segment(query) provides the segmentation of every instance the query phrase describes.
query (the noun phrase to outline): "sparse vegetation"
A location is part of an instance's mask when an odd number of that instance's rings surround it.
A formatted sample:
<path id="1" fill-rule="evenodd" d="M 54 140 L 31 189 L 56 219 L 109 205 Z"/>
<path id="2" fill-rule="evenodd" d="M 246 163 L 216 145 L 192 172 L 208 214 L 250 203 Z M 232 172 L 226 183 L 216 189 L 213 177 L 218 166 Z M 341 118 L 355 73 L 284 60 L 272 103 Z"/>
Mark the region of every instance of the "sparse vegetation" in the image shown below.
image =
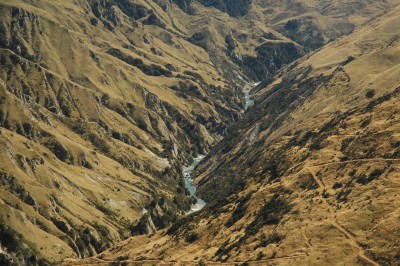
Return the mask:
<path id="1" fill-rule="evenodd" d="M 154 76 L 162 76 L 171 77 L 173 73 L 169 70 L 167 70 L 156 64 L 146 65 L 142 59 L 138 58 L 133 58 L 132 56 L 124 54 L 122 51 L 114 48 L 113 48 L 108 51 L 109 54 L 114 56 L 128 64 L 138 68 L 144 73 L 147 75 Z M 156 18 L 154 18 L 155 15 L 153 13 L 153 19 L 151 19 L 152 16 L 149 17 L 150 21 L 147 23 L 158 23 Z"/>
<path id="2" fill-rule="evenodd" d="M 6 254 L 4 253 L 0 254 L 0 264 L 5 266 L 10 265 L 19 265 L 25 263 L 28 265 L 37 266 L 45 266 L 49 265 L 47 261 L 43 259 L 37 257 L 37 254 L 27 246 L 21 234 L 20 234 L 13 229 L 4 224 L 4 222 L 0 220 L 0 241 L 2 248 L 6 250 Z"/>
<path id="3" fill-rule="evenodd" d="M 280 243 L 278 242 L 282 241 L 283 237 L 275 232 L 271 233 L 273 234 L 266 236 L 268 235 L 262 234 L 261 236 L 259 240 L 260 240 L 259 245 L 258 243 L 257 247 L 266 247 L 271 244 L 276 243 Z"/>
<path id="4" fill-rule="evenodd" d="M 294 40 L 298 43 L 303 45 L 307 50 L 311 50 L 316 49 L 320 47 L 324 44 L 324 39 L 320 31 L 317 27 L 313 21 L 305 18 L 306 19 L 294 19 L 290 20 L 285 24 L 283 34 L 288 37 Z"/>
<path id="5" fill-rule="evenodd" d="M 253 221 L 246 229 L 246 235 L 252 235 L 256 232 L 262 227 L 266 225 L 271 225 L 278 224 L 283 216 L 285 214 L 290 211 L 291 207 L 289 203 L 279 195 L 275 194 L 271 199 L 267 201 L 263 207 L 262 207 L 257 215 Z"/>
<path id="6" fill-rule="evenodd" d="M 377 92 L 373 89 L 369 89 L 371 90 L 368 90 L 366 94 L 366 98 L 370 99 L 374 97 L 376 93 Z"/>
<path id="7" fill-rule="evenodd" d="M 384 170 L 382 169 L 374 169 L 367 177 L 367 175 L 363 173 L 359 175 L 356 179 L 356 182 L 360 184 L 365 185 L 380 177 L 383 174 Z"/>
<path id="8" fill-rule="evenodd" d="M 238 0 L 199 0 L 199 2 L 205 6 L 209 7 L 213 7 L 218 9 L 229 14 L 229 15 L 234 17 L 243 16 L 247 13 L 249 9 L 252 2 L 251 0 L 246 0 L 242 1 Z M 187 12 L 190 13 L 191 9 L 189 9 L 189 5 L 194 1 L 192 0 L 173 0 L 178 6 Z"/>
<path id="9" fill-rule="evenodd" d="M 185 241 L 189 243 L 193 243 L 199 239 L 199 235 L 198 234 L 194 232 L 190 232 L 185 238 Z"/>
<path id="10" fill-rule="evenodd" d="M 398 8 L 385 13 L 396 1 L 357 3 L 330 1 L 286 1 L 284 5 L 268 1 L 234 0 L 106 0 L 85 1 L 7 1 L 0 5 L 0 195 L 1 209 L 0 242 L 4 253 L 0 254 L 0 265 L 45 265 L 48 258 L 50 264 L 59 264 L 63 259 L 94 256 L 122 239 L 135 237 L 90 260 L 118 265 L 133 263 L 186 263 L 206 265 L 201 259 L 247 265 L 258 264 L 273 259 L 301 264 L 303 259 L 324 264 L 335 263 L 339 253 L 341 261 L 375 261 L 379 264 L 396 264 L 398 249 L 390 240 L 396 238 L 395 218 L 397 160 L 400 156 L 398 106 L 400 88 L 395 89 L 398 66 L 393 61 L 398 50 L 395 22 L 400 18 Z M 197 197 L 190 197 L 182 176 L 182 168 L 195 156 L 208 153 L 207 157 L 195 172 L 198 196 L 209 202 L 201 212 L 186 214 Z M 246 111 L 244 93 L 258 81 L 263 81 L 249 92 L 255 105 Z M 308 53 L 362 25 L 356 32 L 312 54 Z M 191 246 L 196 248 L 196 254 L 185 257 Z M 372 22 L 368 19 L 382 11 L 380 18 Z"/>
<path id="11" fill-rule="evenodd" d="M 247 194 L 246 196 L 239 201 L 239 203 L 233 212 L 231 216 L 225 224 L 226 227 L 230 227 L 236 223 L 236 222 L 242 218 L 243 218 L 246 213 L 247 209 L 247 203 L 250 198 L 251 198 L 251 194 Z"/>

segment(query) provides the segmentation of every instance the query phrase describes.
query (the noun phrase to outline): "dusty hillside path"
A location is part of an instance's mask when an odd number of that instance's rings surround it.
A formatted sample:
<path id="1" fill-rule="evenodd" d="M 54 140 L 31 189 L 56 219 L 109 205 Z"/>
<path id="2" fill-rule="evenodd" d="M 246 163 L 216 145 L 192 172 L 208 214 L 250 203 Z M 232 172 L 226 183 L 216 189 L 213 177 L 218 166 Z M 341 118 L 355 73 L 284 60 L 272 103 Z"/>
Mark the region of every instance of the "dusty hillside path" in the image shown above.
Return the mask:
<path id="1" fill-rule="evenodd" d="M 358 243 L 354 236 L 353 236 L 351 232 L 346 229 L 338 223 L 335 210 L 333 208 L 326 199 L 326 198 L 323 197 L 323 193 L 326 191 L 326 187 L 324 183 L 317 177 L 315 172 L 314 169 L 319 166 L 314 166 L 312 167 L 306 167 L 306 168 L 311 174 L 313 178 L 318 185 L 319 186 L 318 190 L 320 199 L 322 200 L 322 204 L 328 209 L 330 214 L 329 219 L 330 223 L 341 232 L 343 233 L 350 242 L 352 246 L 359 250 L 357 254 L 358 256 L 366 261 L 372 265 L 376 266 L 380 266 L 380 264 L 378 263 L 366 256 L 365 251 Z"/>
<path id="2" fill-rule="evenodd" d="M 308 248 L 312 248 L 311 240 L 310 240 L 306 234 L 306 227 L 302 227 L 301 230 L 302 237 L 304 238 L 306 245 Z"/>
<path id="3" fill-rule="evenodd" d="M 76 262 L 78 263 L 76 265 L 105 265 L 103 266 L 109 265 L 114 262 L 125 262 L 134 265 L 146 265 L 146 263 L 157 263 L 157 265 L 163 265 L 167 266 L 172 265 L 198 265 L 199 261 L 195 260 L 187 260 L 177 261 L 173 260 L 173 261 L 153 259 L 137 260 L 133 260 L 129 259 L 125 260 L 115 260 L 109 259 L 111 260 L 105 259 L 96 258 L 91 261 L 83 264 L 78 264 L 82 261 L 72 259 L 64 261 L 64 265 L 71 265 Z M 306 254 L 297 254 L 289 256 L 285 256 L 267 259 L 256 260 L 236 261 L 228 262 L 204 261 L 207 265 L 223 265 L 230 266 L 244 263 L 248 263 L 251 265 L 271 265 L 268 263 L 278 262 L 282 263 L 286 260 L 295 259 L 301 258 L 306 256 Z"/>
<path id="4" fill-rule="evenodd" d="M 388 162 L 400 162 L 400 159 L 379 158 L 378 158 L 370 158 L 366 159 L 360 159 L 348 160 L 333 162 L 324 163 L 312 166 L 313 167 L 319 167 L 332 165 L 339 164 L 351 163 L 364 162 L 375 162 L 379 161 Z"/>

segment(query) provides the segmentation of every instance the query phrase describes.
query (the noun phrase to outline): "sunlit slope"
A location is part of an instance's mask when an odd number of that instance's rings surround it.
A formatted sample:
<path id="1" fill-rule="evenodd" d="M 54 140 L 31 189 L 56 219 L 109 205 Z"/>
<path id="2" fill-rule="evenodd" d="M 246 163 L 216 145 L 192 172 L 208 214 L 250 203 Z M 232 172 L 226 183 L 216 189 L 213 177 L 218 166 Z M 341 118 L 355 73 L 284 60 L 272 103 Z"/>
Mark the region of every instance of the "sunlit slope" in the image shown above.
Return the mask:
<path id="1" fill-rule="evenodd" d="M 400 136 L 399 117 L 400 70 L 398 28 L 400 21 L 399 8 L 365 25 L 350 35 L 329 44 L 316 53 L 293 64 L 278 74 L 274 82 L 268 84 L 257 92 L 255 105 L 224 140 L 216 146 L 197 170 L 200 196 L 210 203 L 202 212 L 188 217 L 169 229 L 150 237 L 132 238 L 97 257 L 84 262 L 89 264 L 104 263 L 118 259 L 129 262 L 170 262 L 177 261 L 182 264 L 195 264 L 202 260 L 206 263 L 221 262 L 231 265 L 246 262 L 253 266 L 267 263 L 281 265 L 386 265 L 396 264 L 399 256 L 399 191 Z"/>
<path id="2" fill-rule="evenodd" d="M 16 231 L 12 236 L 18 244 L 18 248 L 5 247 L 11 253 L 17 252 L 23 257 L 37 255 L 50 261 L 58 261 L 65 257 L 82 257 L 92 255 L 133 234 L 146 233 L 165 226 L 190 207 L 181 175 L 181 167 L 191 157 L 207 151 L 212 143 L 221 138 L 227 125 L 238 119 L 243 103 L 238 88 L 230 87 L 214 66 L 205 51 L 189 42 L 175 30 L 166 30 L 153 24 L 151 14 L 159 11 L 161 7 L 121 2 L 128 6 L 92 1 L 1 1 L 0 82 L 1 170 L 1 222 Z M 146 225 L 142 228 L 134 227 L 140 219 Z M 23 248 L 22 242 L 29 245 Z"/>
<path id="3" fill-rule="evenodd" d="M 11 239 L 4 248 L 6 256 L 21 264 L 42 258 L 54 263 L 66 257 L 85 257 L 96 254 L 131 235 L 152 233 L 157 229 L 168 226 L 189 209 L 191 203 L 184 186 L 181 169 L 192 157 L 205 153 L 228 132 L 229 126 L 238 121 L 244 110 L 244 96 L 242 90 L 250 87 L 254 82 L 272 78 L 280 69 L 308 52 L 345 33 L 393 5 L 394 1 L 369 1 L 368 5 L 346 1 L 316 2 L 244 1 L 246 7 L 238 10 L 238 1 L 220 1 L 217 7 L 214 1 L 146 1 L 116 0 L 66 1 L 0 0 L 0 127 L 1 218 L 0 231 L 3 239 Z M 338 63 L 347 61 L 349 52 L 332 47 L 339 55 L 324 49 L 332 58 L 325 54 L 311 61 L 326 77 Z M 317 106 L 306 115 L 296 113 L 305 129 L 319 125 L 309 118 L 327 107 L 327 119 L 338 107 L 326 101 L 312 100 Z M 256 142 L 257 137 L 280 138 L 286 126 L 269 134 L 262 126 L 248 136 L 261 149 L 263 142 Z M 216 183 L 204 181 L 203 190 L 204 197 L 222 194 L 214 188 L 226 192 L 235 181 L 208 188 Z M 376 80 L 387 75 L 366 57 L 365 61 L 369 64 L 356 60 L 351 64 L 369 65 L 371 73 L 378 70 Z M 235 157 L 228 159 L 239 167 L 244 161 L 242 144 L 237 144 Z M 252 125 L 272 109 L 261 107 L 250 116 Z M 237 142 L 235 132 L 220 151 L 226 154 Z M 273 87 L 269 87 L 257 97 L 258 102 L 271 106 L 267 92 Z M 288 77 L 295 77 L 294 71 L 304 74 L 304 67 L 299 67 L 288 73 Z M 367 101 L 363 95 L 366 88 L 360 90 L 360 104 Z M 354 66 L 354 77 L 364 75 Z M 343 99 L 332 94 L 338 104 L 344 104 Z M 302 37 L 312 36 L 316 43 L 310 42 Z M 375 88 L 377 98 L 384 93 Z M 371 44 L 380 47 L 371 36 Z M 270 114 L 282 112 L 279 108 Z M 315 85 L 323 80 L 315 79 Z"/>

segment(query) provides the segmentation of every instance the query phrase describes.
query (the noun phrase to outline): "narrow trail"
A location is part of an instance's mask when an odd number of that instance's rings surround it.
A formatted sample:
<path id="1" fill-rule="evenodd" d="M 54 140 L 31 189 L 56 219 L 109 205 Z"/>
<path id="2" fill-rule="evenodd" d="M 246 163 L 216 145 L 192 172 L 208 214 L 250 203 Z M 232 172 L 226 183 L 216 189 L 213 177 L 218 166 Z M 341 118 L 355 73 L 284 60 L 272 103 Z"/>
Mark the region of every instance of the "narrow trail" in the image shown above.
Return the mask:
<path id="1" fill-rule="evenodd" d="M 359 162 L 374 162 L 378 161 L 395 162 L 400 162 L 400 159 L 396 159 L 378 158 L 371 158 L 367 159 L 359 159 L 340 161 L 334 162 L 330 162 L 314 165 L 310 167 L 319 167 L 331 165 L 338 164 L 350 163 Z"/>
<path id="2" fill-rule="evenodd" d="M 199 261 L 197 260 L 183 260 L 179 261 L 171 260 L 173 261 L 153 259 L 135 260 L 130 259 L 124 260 L 120 260 L 104 259 L 96 258 L 91 261 L 81 264 L 78 263 L 78 265 L 93 265 L 94 262 L 97 265 L 110 265 L 110 263 L 117 262 L 124 263 L 122 262 L 130 263 L 134 265 L 139 265 L 149 263 L 157 263 L 157 265 L 198 265 Z M 289 256 L 285 256 L 267 259 L 256 260 L 236 261 L 227 262 L 205 261 L 206 265 L 223 265 L 230 266 L 247 262 L 251 265 L 260 265 L 260 263 L 264 263 L 261 265 L 270 265 L 267 263 L 283 260 L 294 259 L 304 257 L 306 256 L 305 252 L 304 254 L 297 254 Z M 70 265 L 71 262 L 76 262 L 76 260 L 67 260 L 69 261 L 64 261 L 63 265 Z M 81 262 L 83 261 L 78 261 Z"/>
<path id="3" fill-rule="evenodd" d="M 338 164 L 354 163 L 361 162 L 365 162 L 363 163 L 370 162 L 376 162 L 380 161 L 387 162 L 396 162 L 400 163 L 400 159 L 379 158 L 370 158 L 366 159 L 358 159 L 339 161 L 334 161 L 318 164 L 306 166 L 303 162 L 301 163 L 299 163 L 289 168 L 285 173 L 293 171 L 297 168 L 300 167 L 303 169 L 299 170 L 300 172 L 304 171 L 307 167 L 320 167 L 333 165 Z"/>
<path id="4" fill-rule="evenodd" d="M 310 240 L 306 234 L 306 232 L 305 227 L 302 227 L 301 229 L 302 237 L 304 238 L 306 245 L 308 248 L 312 248 L 311 240 Z"/>
<path id="5" fill-rule="evenodd" d="M 354 247 L 360 251 L 357 254 L 358 256 L 372 265 L 376 266 L 380 266 L 380 264 L 378 263 L 366 256 L 365 251 L 358 243 L 357 241 L 350 231 L 349 231 L 338 223 L 336 215 L 336 212 L 326 199 L 322 196 L 326 188 L 325 184 L 317 177 L 313 168 L 316 166 L 312 166 L 310 167 L 306 167 L 309 171 L 319 187 L 318 192 L 319 190 L 319 196 L 321 199 L 323 203 L 322 204 L 328 209 L 330 214 L 329 219 L 330 223 L 342 233 L 344 234 L 346 238 L 350 241 L 350 244 Z"/>

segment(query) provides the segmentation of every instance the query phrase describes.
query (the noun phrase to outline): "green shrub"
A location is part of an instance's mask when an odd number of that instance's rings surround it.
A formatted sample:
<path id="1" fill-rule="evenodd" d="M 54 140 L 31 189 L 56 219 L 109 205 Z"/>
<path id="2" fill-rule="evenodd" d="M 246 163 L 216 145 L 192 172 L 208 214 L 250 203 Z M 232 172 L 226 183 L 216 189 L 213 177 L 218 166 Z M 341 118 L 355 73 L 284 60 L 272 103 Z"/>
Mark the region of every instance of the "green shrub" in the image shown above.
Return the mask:
<path id="1" fill-rule="evenodd" d="M 376 93 L 374 89 L 369 89 L 371 90 L 368 90 L 365 96 L 366 96 L 366 98 L 370 99 L 374 97 Z"/>
<path id="2" fill-rule="evenodd" d="M 188 243 L 192 243 L 198 240 L 199 239 L 199 235 L 198 234 L 194 232 L 190 232 L 185 238 L 185 241 Z"/>
<path id="3" fill-rule="evenodd" d="M 384 170 L 382 169 L 376 169 L 370 173 L 368 177 L 368 181 L 370 182 L 381 176 L 384 172 Z"/>
<path id="4" fill-rule="evenodd" d="M 371 182 L 379 177 L 383 174 L 384 170 L 382 169 L 375 169 L 375 170 L 371 172 L 368 176 L 368 177 L 363 173 L 358 176 L 356 180 L 356 182 L 360 184 L 365 185 Z"/>
<path id="5" fill-rule="evenodd" d="M 337 182 L 332 186 L 333 189 L 337 189 L 343 187 L 343 185 L 341 183 Z"/>
<path id="6" fill-rule="evenodd" d="M 265 247 L 271 244 L 276 243 L 280 243 L 278 242 L 282 241 L 283 237 L 275 232 L 268 236 L 267 236 L 264 234 L 261 235 L 261 237 L 259 245 L 256 247 Z"/>
<path id="7" fill-rule="evenodd" d="M 107 154 L 110 152 L 110 147 L 107 142 L 96 134 L 95 134 L 92 133 L 87 135 L 88 140 L 98 149 L 102 152 L 102 153 Z"/>
<path id="8" fill-rule="evenodd" d="M 202 260 L 200 260 L 197 264 L 197 266 L 206 266 L 206 263 Z"/>

